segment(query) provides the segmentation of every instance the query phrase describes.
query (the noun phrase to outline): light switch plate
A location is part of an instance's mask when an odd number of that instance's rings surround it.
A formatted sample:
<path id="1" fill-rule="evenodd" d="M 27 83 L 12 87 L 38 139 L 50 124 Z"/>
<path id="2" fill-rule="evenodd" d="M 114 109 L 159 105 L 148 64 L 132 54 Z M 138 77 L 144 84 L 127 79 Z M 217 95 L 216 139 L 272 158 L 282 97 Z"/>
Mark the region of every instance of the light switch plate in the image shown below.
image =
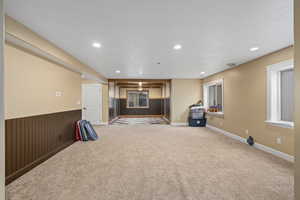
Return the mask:
<path id="1" fill-rule="evenodd" d="M 249 130 L 247 128 L 245 131 L 246 135 L 250 134 L 249 133 Z"/>
<path id="2" fill-rule="evenodd" d="M 57 96 L 55 97 L 61 97 L 62 96 L 62 92 L 60 91 L 56 91 L 55 95 Z"/>
<path id="3" fill-rule="evenodd" d="M 282 138 L 281 137 L 277 137 L 276 141 L 278 145 L 279 144 L 282 144 Z"/>

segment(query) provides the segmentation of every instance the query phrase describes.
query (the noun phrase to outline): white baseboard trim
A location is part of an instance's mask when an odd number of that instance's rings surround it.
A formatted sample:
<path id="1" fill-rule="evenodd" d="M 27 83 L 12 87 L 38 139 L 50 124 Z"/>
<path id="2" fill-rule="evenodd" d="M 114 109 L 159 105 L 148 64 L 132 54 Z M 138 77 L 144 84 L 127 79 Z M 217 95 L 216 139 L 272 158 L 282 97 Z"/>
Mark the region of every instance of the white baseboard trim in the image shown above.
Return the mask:
<path id="1" fill-rule="evenodd" d="M 239 141 L 243 143 L 244 143 L 248 144 L 247 143 L 246 139 L 232 133 L 226 131 L 222 129 L 220 129 L 218 128 L 207 124 L 206 127 L 217 132 L 222 133 L 222 134 L 231 138 Z"/>
<path id="2" fill-rule="evenodd" d="M 292 156 L 288 154 L 284 153 L 274 149 L 258 143 L 256 143 L 252 146 L 258 149 L 274 155 L 275 156 L 279 157 L 290 162 L 294 162 L 295 160 L 294 156 Z M 247 143 L 246 139 L 234 134 L 210 125 L 207 125 L 206 127 L 212 130 L 222 134 L 226 136 L 239 141 L 243 143 L 247 144 Z"/>
<path id="3" fill-rule="evenodd" d="M 94 125 L 105 126 L 106 126 L 110 123 L 106 122 L 101 122 Z"/>
<path id="4" fill-rule="evenodd" d="M 162 118 L 169 123 L 170 122 L 168 118 L 167 120 L 167 118 L 163 116 Z"/>
<path id="5" fill-rule="evenodd" d="M 119 119 L 121 117 L 118 116 L 108 122 L 108 124 L 110 124 L 114 122 L 114 121 Z"/>
<path id="6" fill-rule="evenodd" d="M 183 123 L 185 122 L 179 123 L 175 123 L 171 122 L 171 125 L 174 126 L 188 126 L 188 123 Z"/>
<path id="7" fill-rule="evenodd" d="M 276 156 L 291 162 L 295 162 L 295 157 L 290 155 L 277 150 L 271 148 L 267 146 L 257 143 L 256 144 L 255 142 L 254 147 L 261 150 L 272 154 Z"/>

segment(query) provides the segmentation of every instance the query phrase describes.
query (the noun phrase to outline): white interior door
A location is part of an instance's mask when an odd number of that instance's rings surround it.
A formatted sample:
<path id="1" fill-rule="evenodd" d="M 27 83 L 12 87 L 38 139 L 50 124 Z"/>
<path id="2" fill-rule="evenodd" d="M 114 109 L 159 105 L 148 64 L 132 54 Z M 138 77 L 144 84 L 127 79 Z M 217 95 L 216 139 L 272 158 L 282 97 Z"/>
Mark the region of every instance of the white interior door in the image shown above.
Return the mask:
<path id="1" fill-rule="evenodd" d="M 100 84 L 83 84 L 82 87 L 82 119 L 90 121 L 92 124 L 96 125 L 101 123 L 102 119 L 102 85 Z"/>

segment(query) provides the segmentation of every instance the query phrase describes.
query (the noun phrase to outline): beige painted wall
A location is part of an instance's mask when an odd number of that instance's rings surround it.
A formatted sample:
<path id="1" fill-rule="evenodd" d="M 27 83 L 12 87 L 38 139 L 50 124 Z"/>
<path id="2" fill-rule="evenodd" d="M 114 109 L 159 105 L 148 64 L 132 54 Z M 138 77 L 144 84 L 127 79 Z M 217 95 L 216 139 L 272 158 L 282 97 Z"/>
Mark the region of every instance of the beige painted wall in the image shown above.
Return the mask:
<path id="1" fill-rule="evenodd" d="M 8 119 L 58 112 L 72 110 L 81 109 L 80 103 L 81 99 L 81 79 L 80 74 L 72 72 L 45 59 L 38 57 L 8 44 L 5 47 L 5 118 Z M 58 97 L 56 96 L 56 92 L 62 92 L 62 96 Z"/>
<path id="2" fill-rule="evenodd" d="M 109 88 L 109 98 L 114 98 L 115 96 L 115 83 L 113 82 L 108 82 Z"/>
<path id="3" fill-rule="evenodd" d="M 72 56 L 56 46 L 47 40 L 43 38 L 12 18 L 6 15 L 5 20 L 5 30 L 6 34 L 9 34 L 30 44 L 35 47 L 36 47 L 45 52 L 73 66 L 77 70 L 81 72 L 87 73 L 92 75 L 104 81 L 108 80 L 102 75 L 90 67 L 84 64 L 77 59 Z"/>
<path id="4" fill-rule="evenodd" d="M 102 84 L 102 105 L 103 103 L 102 108 L 102 121 L 105 123 L 109 121 L 109 99 L 108 88 L 108 84 Z"/>
<path id="5" fill-rule="evenodd" d="M 249 135 L 253 136 L 258 143 L 265 145 L 291 155 L 294 155 L 294 129 L 281 128 L 268 125 L 264 122 L 266 118 L 266 67 L 269 65 L 293 58 L 293 54 L 294 52 L 292 47 L 291 47 L 247 63 L 235 68 L 225 71 L 204 79 L 203 83 L 222 78 L 224 79 L 224 118 L 212 117 L 208 117 L 208 124 L 212 125 L 245 138 L 249 136 L 244 132 L 249 129 Z M 276 137 L 281 137 L 283 141 L 281 145 L 276 143 Z"/>
<path id="6" fill-rule="evenodd" d="M 114 96 L 115 94 L 114 98 L 120 98 L 120 87 L 118 86 L 117 85 L 114 89 Z"/>
<path id="7" fill-rule="evenodd" d="M 300 1 L 298 0 L 299 1 L 295 1 L 295 49 L 295 64 L 296 76 L 295 74 L 296 86 L 295 90 L 296 100 L 295 125 L 295 143 L 296 151 L 295 155 L 296 159 L 295 170 L 295 189 L 296 195 L 295 200 L 300 200 Z"/>
<path id="8" fill-rule="evenodd" d="M 188 113 L 188 107 L 193 104 L 198 102 L 202 97 L 202 89 L 201 85 L 202 81 L 198 79 L 173 79 L 171 82 L 171 123 L 187 123 Z"/>
<path id="9" fill-rule="evenodd" d="M 10 45 L 6 45 L 7 52 L 6 57 L 7 69 L 6 82 L 8 86 L 5 88 L 7 93 L 6 98 L 8 100 L 6 104 L 6 113 L 5 115 L 7 119 L 12 118 L 32 115 L 49 113 L 75 109 L 80 109 L 81 105 L 77 103 L 81 101 L 81 78 L 79 73 L 72 72 L 65 68 L 52 62 Z M 80 61 L 40 36 L 7 15 L 5 18 L 6 34 L 18 38 L 48 54 L 53 56 L 67 64 L 73 66 L 72 70 L 78 71 L 89 76 L 91 75 L 106 83 L 107 79 L 90 67 L 80 62 Z M 108 122 L 108 104 L 106 95 L 107 91 L 107 86 L 103 85 L 103 109 L 102 118 L 104 122 Z M 59 97 L 53 98 L 53 90 L 54 92 L 64 90 L 62 97 Z M 27 82 L 23 85 L 18 83 L 22 82 Z M 22 100 L 23 104 L 20 103 Z"/>
<path id="10" fill-rule="evenodd" d="M 162 89 L 160 88 L 144 88 L 144 90 L 148 90 L 149 92 L 149 98 L 151 99 L 155 99 L 162 98 Z M 130 90 L 136 90 L 138 89 L 126 88 L 120 88 L 120 98 L 126 98 L 127 96 L 127 91 Z"/>
<path id="11" fill-rule="evenodd" d="M 162 97 L 165 98 L 170 98 L 170 91 L 171 93 L 170 87 L 170 83 L 171 82 L 167 81 L 162 89 Z"/>

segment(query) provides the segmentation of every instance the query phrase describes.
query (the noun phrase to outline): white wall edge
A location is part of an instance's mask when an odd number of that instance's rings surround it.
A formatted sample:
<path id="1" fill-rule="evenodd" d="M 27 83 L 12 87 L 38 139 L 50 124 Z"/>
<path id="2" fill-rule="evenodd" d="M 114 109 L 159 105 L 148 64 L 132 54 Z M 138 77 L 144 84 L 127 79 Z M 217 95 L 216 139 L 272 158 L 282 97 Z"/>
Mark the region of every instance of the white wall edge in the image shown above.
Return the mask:
<path id="1" fill-rule="evenodd" d="M 5 76 L 4 67 L 4 35 L 5 31 L 4 14 L 4 0 L 0 0 L 0 198 L 1 200 L 8 199 L 7 195 L 5 193 L 5 138 L 4 113 L 4 74 Z"/>
<path id="2" fill-rule="evenodd" d="M 99 123 L 94 124 L 92 125 L 99 126 L 106 126 L 110 124 L 107 122 L 101 122 Z"/>
<path id="3" fill-rule="evenodd" d="M 100 122 L 99 125 L 104 126 L 106 126 L 110 124 L 107 122 Z"/>
<path id="4" fill-rule="evenodd" d="M 252 146 L 254 147 L 265 152 L 269 153 L 273 155 L 281 158 L 290 162 L 294 162 L 295 160 L 294 156 L 292 156 L 288 154 L 284 153 L 274 149 L 258 143 L 256 143 Z M 206 126 L 206 127 L 214 131 L 222 134 L 226 136 L 239 141 L 243 143 L 247 144 L 247 143 L 246 139 L 234 134 L 219 128 L 209 125 Z"/>
<path id="5" fill-rule="evenodd" d="M 4 115 L 4 74 L 5 76 L 4 67 L 4 35 L 5 31 L 4 16 L 4 0 L 0 0 L 0 198 L 1 200 L 8 199 L 7 195 L 5 193 L 5 134 Z"/>

